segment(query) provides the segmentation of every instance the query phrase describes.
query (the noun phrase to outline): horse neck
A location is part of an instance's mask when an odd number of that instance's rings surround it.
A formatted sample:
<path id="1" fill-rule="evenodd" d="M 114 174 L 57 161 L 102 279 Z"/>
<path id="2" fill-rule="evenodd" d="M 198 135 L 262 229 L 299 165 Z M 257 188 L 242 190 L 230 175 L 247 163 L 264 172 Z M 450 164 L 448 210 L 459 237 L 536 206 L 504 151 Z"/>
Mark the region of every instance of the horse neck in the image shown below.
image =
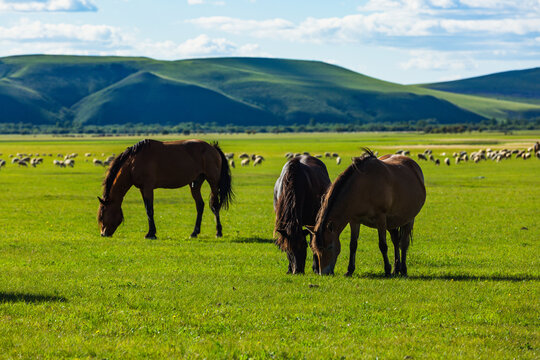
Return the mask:
<path id="1" fill-rule="evenodd" d="M 117 175 L 110 190 L 108 198 L 112 203 L 116 203 L 121 206 L 124 197 L 133 184 L 131 179 L 131 175 L 125 164 L 120 170 Z"/>

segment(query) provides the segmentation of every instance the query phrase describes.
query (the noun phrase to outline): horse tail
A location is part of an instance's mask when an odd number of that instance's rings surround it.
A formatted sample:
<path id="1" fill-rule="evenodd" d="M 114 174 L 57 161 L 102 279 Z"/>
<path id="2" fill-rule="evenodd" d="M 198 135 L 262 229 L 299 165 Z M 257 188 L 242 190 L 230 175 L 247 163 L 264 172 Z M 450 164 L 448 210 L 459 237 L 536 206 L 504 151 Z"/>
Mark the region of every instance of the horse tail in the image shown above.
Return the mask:
<path id="1" fill-rule="evenodd" d="M 413 234 L 414 218 L 412 221 L 398 228 L 398 239 L 400 239 L 400 243 L 404 241 L 405 247 L 406 248 L 408 248 L 409 244 L 412 244 L 413 238 Z"/>
<path id="2" fill-rule="evenodd" d="M 228 161 L 223 152 L 220 148 L 217 142 L 211 144 L 218 152 L 221 158 L 221 162 L 220 177 L 218 183 L 218 200 L 217 205 L 219 210 L 222 208 L 226 210 L 228 209 L 234 198 L 234 194 L 232 188 L 232 179 L 231 172 Z"/>

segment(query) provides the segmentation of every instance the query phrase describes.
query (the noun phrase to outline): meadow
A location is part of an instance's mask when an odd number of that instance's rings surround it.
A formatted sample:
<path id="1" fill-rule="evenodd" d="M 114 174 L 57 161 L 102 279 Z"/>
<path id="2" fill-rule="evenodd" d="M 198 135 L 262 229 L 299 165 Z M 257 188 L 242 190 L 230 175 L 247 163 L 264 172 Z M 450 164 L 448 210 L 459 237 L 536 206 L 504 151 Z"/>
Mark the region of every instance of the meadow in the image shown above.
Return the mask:
<path id="1" fill-rule="evenodd" d="M 430 148 L 436 157 L 462 150 L 527 148 L 540 138 L 540 131 L 508 133 L 476 133 L 457 135 L 398 133 L 195 135 L 206 140 L 218 140 L 224 152 L 262 154 L 267 160 L 259 167 L 237 167 L 232 170 L 236 199 L 229 211 L 222 212 L 223 238 L 215 238 L 215 223 L 208 205 L 208 184 L 203 185 L 206 206 L 199 238 L 189 238 L 195 221 L 195 206 L 188 188 L 155 191 L 156 240 L 146 240 L 147 221 L 140 193 L 132 187 L 123 204 L 125 220 L 112 238 L 100 238 L 96 216 L 105 168 L 92 165 L 92 159 L 119 152 L 138 141 L 140 137 L 72 138 L 9 136 L 0 137 L 0 157 L 9 163 L 0 171 L 0 358 L 210 358 L 405 359 L 422 358 L 538 359 L 540 355 L 540 223 L 538 213 L 540 202 L 540 160 L 535 158 L 435 166 L 432 162 L 420 162 L 426 180 L 427 200 L 415 223 L 414 240 L 408 254 L 408 278 L 385 278 L 375 230 L 362 227 L 358 244 L 356 271 L 351 278 L 344 277 L 348 260 L 348 228 L 341 236 L 342 252 L 338 259 L 335 276 L 287 275 L 287 258 L 273 243 L 273 186 L 283 166 L 285 152 L 339 152 L 343 164 L 324 159 L 333 180 L 365 146 L 382 154 L 408 148 L 413 155 Z M 8 155 L 18 153 L 53 153 L 38 168 L 13 166 Z M 78 153 L 75 168 L 59 168 L 51 164 L 57 153 Z M 158 136 L 160 140 L 186 138 L 182 136 Z"/>

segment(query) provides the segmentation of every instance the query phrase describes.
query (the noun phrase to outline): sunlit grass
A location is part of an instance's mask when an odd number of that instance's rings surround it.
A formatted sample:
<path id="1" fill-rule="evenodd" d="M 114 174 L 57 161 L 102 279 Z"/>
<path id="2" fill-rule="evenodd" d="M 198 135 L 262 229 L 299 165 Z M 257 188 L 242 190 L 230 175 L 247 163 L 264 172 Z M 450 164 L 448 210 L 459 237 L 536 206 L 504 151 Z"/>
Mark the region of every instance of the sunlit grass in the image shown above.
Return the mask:
<path id="1" fill-rule="evenodd" d="M 224 238 L 215 239 L 215 223 L 207 204 L 200 238 L 189 239 L 195 220 L 195 206 L 188 189 L 156 190 L 155 209 L 158 240 L 145 240 L 147 221 L 139 192 L 132 188 L 124 203 L 125 222 L 111 239 L 100 238 L 95 217 L 104 169 L 85 161 L 84 153 L 117 154 L 140 138 L 60 139 L 45 137 L 5 137 L 0 140 L 0 159 L 16 153 L 79 153 L 74 170 L 55 168 L 48 156 L 40 168 L 20 168 L 10 163 L 0 170 L 0 229 L 0 348 L 5 358 L 42 358 L 76 357 L 119 358 L 406 358 L 539 358 L 540 232 L 538 217 L 540 160 L 469 163 L 437 167 L 429 162 L 421 162 L 427 184 L 427 201 L 415 224 L 414 241 L 409 253 L 409 278 L 385 279 L 375 231 L 362 226 L 357 255 L 357 268 L 353 278 L 344 278 L 348 259 L 348 230 L 341 235 L 343 246 L 334 277 L 286 275 L 287 259 L 272 243 L 273 218 L 272 199 L 273 185 L 285 161 L 284 152 L 339 152 L 344 160 L 360 154 L 363 145 L 381 153 L 410 148 L 413 154 L 430 146 L 438 158 L 444 152 L 485 148 L 524 148 L 540 137 L 540 133 L 431 135 L 383 133 L 377 134 L 200 135 L 206 140 L 219 140 L 224 152 L 263 154 L 267 160 L 261 167 L 233 168 L 236 202 L 222 217 Z M 346 167 L 325 159 L 332 180 Z M 208 200 L 208 188 L 205 184 L 203 197 Z"/>

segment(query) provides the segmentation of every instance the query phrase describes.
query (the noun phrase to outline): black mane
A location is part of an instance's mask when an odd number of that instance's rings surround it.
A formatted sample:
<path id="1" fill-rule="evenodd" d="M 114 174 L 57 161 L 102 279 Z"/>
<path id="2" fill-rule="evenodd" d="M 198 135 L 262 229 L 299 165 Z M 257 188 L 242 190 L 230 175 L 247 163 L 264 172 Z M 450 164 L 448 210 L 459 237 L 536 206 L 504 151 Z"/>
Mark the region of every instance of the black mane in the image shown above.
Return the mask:
<path id="1" fill-rule="evenodd" d="M 143 148 L 148 145 L 152 141 L 149 139 L 145 139 L 128 148 L 123 152 L 116 157 L 111 164 L 106 174 L 103 184 L 104 188 L 103 193 L 103 197 L 104 201 L 107 201 L 110 194 L 111 189 L 115 179 L 123 164 L 132 156 L 139 152 Z"/>

